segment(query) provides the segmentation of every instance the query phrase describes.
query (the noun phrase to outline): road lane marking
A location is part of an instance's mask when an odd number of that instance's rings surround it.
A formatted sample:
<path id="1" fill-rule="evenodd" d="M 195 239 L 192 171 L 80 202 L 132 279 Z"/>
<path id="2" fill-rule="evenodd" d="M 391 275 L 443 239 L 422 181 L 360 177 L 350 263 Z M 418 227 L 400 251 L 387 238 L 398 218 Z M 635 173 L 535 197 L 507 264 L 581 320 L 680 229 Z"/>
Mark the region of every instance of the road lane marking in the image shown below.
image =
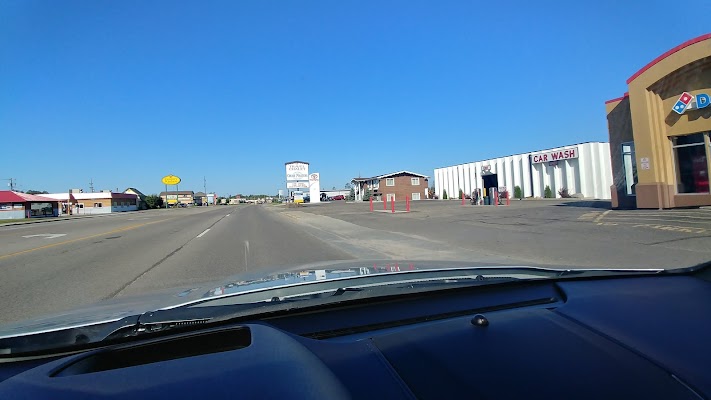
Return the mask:
<path id="1" fill-rule="evenodd" d="M 66 236 L 66 234 L 36 234 L 32 235 L 26 235 L 21 237 L 25 238 L 42 237 L 46 239 L 53 239 L 59 237 Z"/>
<path id="2" fill-rule="evenodd" d="M 178 217 L 173 217 L 166 219 L 138 224 L 116 229 L 110 231 L 69 240 L 61 242 L 49 244 L 29 249 L 7 254 L 3 255 L 0 255 L 0 260 L 14 256 L 30 253 L 36 251 L 50 248 L 85 240 L 108 235 L 114 233 L 126 231 L 138 228 L 144 226 L 161 222 L 177 218 Z"/>
<path id="3" fill-rule="evenodd" d="M 230 216 L 232 214 L 227 214 L 226 217 Z"/>
<path id="4" fill-rule="evenodd" d="M 245 249 L 245 272 L 249 271 L 248 270 L 248 265 L 249 247 L 249 241 L 247 240 L 246 239 L 244 243 Z"/>
<path id="5" fill-rule="evenodd" d="M 208 228 L 197 236 L 196 237 L 196 238 L 200 238 L 204 236 L 209 230 L 210 232 L 210 228 Z"/>
<path id="6" fill-rule="evenodd" d="M 592 221 L 596 223 L 601 221 L 607 214 L 611 212 L 611 210 L 607 210 L 601 214 L 596 218 Z"/>

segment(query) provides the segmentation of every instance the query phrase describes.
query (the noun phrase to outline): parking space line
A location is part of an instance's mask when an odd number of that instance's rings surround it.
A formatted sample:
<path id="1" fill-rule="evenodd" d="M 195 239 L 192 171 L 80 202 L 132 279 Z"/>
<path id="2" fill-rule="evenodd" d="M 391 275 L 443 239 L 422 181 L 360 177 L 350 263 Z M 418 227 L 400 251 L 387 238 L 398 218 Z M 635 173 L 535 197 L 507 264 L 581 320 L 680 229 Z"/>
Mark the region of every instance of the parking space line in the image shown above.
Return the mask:
<path id="1" fill-rule="evenodd" d="M 592 221 L 596 223 L 601 221 L 606 215 L 612 211 L 613 210 L 607 210 L 601 214 L 596 218 Z"/>
<path id="2" fill-rule="evenodd" d="M 647 221 L 659 221 L 671 223 L 683 223 L 700 224 L 711 225 L 711 221 L 707 220 L 702 221 L 684 220 L 677 219 L 671 218 L 667 219 L 661 218 L 637 217 L 617 216 L 612 216 L 607 217 L 605 221 L 638 221 L 642 222 Z"/>

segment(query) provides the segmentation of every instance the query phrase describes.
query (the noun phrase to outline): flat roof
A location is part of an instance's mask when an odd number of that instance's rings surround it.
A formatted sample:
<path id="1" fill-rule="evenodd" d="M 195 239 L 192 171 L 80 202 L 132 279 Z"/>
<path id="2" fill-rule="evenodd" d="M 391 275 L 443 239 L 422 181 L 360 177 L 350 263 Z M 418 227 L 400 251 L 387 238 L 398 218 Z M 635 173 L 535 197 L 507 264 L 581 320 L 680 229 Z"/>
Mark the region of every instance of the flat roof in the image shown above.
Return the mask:
<path id="1" fill-rule="evenodd" d="M 450 167 L 474 163 L 484 161 L 494 160 L 496 159 L 510 157 L 520 155 L 525 155 L 539 153 L 553 150 L 562 149 L 570 147 L 575 146 L 586 144 L 596 143 L 609 144 L 609 142 L 595 141 L 588 141 L 584 142 L 566 145 L 555 147 L 545 149 L 526 152 L 488 158 L 475 161 L 459 163 L 435 168 L 436 169 L 446 168 Z"/>
<path id="2" fill-rule="evenodd" d="M 104 192 L 96 192 L 92 193 L 72 193 L 71 196 L 76 200 L 108 199 L 138 199 L 139 196 L 135 194 L 122 193 Z M 53 201 L 62 200 L 69 200 L 69 193 L 54 193 L 45 195 L 46 196 L 56 200 Z"/>

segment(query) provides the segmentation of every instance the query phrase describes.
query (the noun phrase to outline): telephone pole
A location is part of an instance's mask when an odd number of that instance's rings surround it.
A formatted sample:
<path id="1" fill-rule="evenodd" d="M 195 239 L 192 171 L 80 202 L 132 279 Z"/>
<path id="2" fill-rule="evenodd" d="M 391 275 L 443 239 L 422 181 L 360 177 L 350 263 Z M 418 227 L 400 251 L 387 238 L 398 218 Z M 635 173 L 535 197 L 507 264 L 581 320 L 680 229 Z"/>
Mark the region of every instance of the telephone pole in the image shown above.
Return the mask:
<path id="1" fill-rule="evenodd" d="M 94 193 L 93 178 L 90 178 L 90 182 L 89 185 L 91 193 Z"/>
<path id="2" fill-rule="evenodd" d="M 9 183 L 8 186 L 10 187 L 10 191 L 15 191 L 16 179 L 12 178 L 7 178 L 9 179 L 5 179 L 10 182 Z"/>

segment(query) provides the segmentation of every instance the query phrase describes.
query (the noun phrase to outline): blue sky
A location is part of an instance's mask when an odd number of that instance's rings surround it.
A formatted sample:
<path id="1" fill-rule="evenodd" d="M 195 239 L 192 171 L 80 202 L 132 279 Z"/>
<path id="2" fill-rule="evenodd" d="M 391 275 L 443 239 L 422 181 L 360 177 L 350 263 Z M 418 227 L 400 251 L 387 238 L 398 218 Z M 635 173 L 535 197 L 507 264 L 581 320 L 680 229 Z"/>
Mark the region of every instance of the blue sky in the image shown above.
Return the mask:
<path id="1" fill-rule="evenodd" d="M 92 178 L 96 190 L 135 187 L 149 194 L 162 190 L 161 177 L 171 173 L 182 177 L 181 189 L 202 190 L 205 175 L 208 189 L 222 195 L 240 193 L 274 193 L 284 185 L 284 163 L 295 159 L 311 162 L 311 172 L 321 172 L 322 187 L 342 186 L 354 176 L 370 176 L 404 169 L 430 175 L 436 167 L 587 141 L 607 141 L 604 101 L 624 94 L 627 78 L 651 60 L 676 45 L 710 31 L 699 15 L 711 15 L 711 2 L 691 2 L 680 5 L 669 1 L 523 1 L 501 2 L 459 1 L 52 1 L 0 1 L 0 178 L 16 178 L 21 190 L 65 191 L 70 188 L 88 188 Z"/>

